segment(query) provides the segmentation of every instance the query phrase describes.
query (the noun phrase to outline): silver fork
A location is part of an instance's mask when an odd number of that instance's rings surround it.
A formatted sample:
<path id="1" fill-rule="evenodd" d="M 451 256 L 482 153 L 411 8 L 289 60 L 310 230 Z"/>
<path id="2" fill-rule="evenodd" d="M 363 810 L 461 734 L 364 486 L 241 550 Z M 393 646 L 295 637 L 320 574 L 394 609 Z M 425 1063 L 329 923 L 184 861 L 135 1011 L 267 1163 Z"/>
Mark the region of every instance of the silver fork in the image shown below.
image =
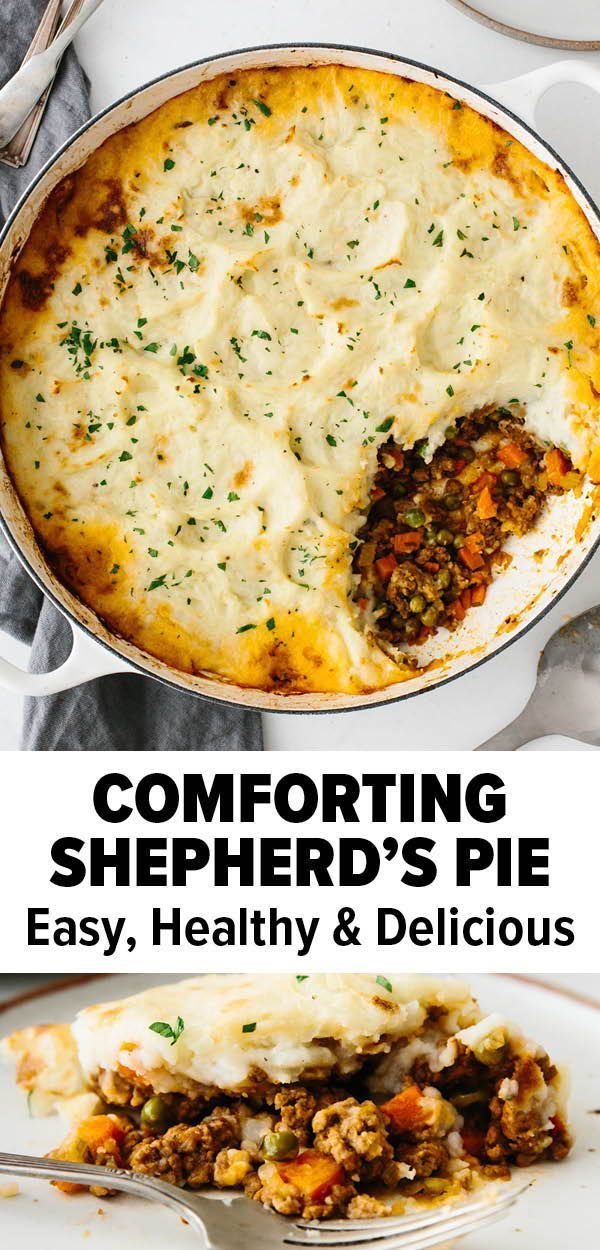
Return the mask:
<path id="1" fill-rule="evenodd" d="M 530 1185 L 530 1181 L 504 1182 L 480 1191 L 464 1201 L 441 1208 L 432 1208 L 402 1216 L 376 1219 L 296 1222 L 273 1212 L 241 1195 L 222 1200 L 179 1188 L 151 1177 L 103 1167 L 0 1152 L 0 1174 L 30 1178 L 66 1181 L 123 1190 L 136 1196 L 161 1203 L 176 1211 L 202 1237 L 208 1250 L 246 1250 L 253 1245 L 260 1245 L 261 1250 L 279 1250 L 288 1245 L 309 1247 L 352 1246 L 354 1250 L 426 1250 L 466 1235 L 502 1218 Z"/>

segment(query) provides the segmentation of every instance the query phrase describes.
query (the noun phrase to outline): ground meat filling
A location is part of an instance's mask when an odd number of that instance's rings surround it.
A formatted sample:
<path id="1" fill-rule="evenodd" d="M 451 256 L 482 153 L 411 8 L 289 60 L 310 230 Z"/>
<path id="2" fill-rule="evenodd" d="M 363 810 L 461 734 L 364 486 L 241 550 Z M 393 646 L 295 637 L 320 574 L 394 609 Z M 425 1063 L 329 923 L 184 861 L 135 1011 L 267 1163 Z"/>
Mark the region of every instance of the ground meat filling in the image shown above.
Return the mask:
<path id="1" fill-rule="evenodd" d="M 355 594 L 359 607 L 370 615 L 378 641 L 389 649 L 422 643 L 441 627 L 452 630 L 463 620 L 469 608 L 481 606 L 495 571 L 506 562 L 505 544 L 510 535 L 522 536 L 533 528 L 548 496 L 581 487 L 581 479 L 563 450 L 545 446 L 526 431 L 517 406 L 484 412 L 463 418 L 446 431 L 446 439 L 427 463 L 427 439 L 404 451 L 390 441 L 380 449 L 369 514 L 360 534 L 353 568 L 359 579 Z"/>
<path id="2" fill-rule="evenodd" d="M 436 1072 L 427 1049 L 413 1062 L 410 1072 L 398 1077 L 398 1090 L 385 1100 L 368 1096 L 361 1077 L 351 1079 L 351 1092 L 316 1084 L 272 1087 L 261 1097 L 223 1099 L 213 1107 L 170 1096 L 152 1095 L 138 1112 L 138 1095 L 132 1088 L 129 1115 L 110 1111 L 90 1117 L 73 1131 L 54 1156 L 118 1166 L 196 1190 L 209 1184 L 222 1188 L 243 1188 L 248 1197 L 293 1218 L 322 1219 L 334 1216 L 371 1217 L 389 1213 L 389 1195 L 430 1200 L 472 1185 L 475 1175 L 507 1177 L 509 1162 L 522 1166 L 541 1159 L 562 1159 L 571 1145 L 566 1126 L 557 1113 L 547 1084 L 557 1073 L 547 1056 L 515 1055 L 501 1030 L 488 1036 L 475 1051 L 456 1043 L 453 1063 Z M 197 1122 L 191 1124 L 178 1117 L 196 1112 Z M 118 1081 L 113 1090 L 122 1098 L 123 1091 Z"/>

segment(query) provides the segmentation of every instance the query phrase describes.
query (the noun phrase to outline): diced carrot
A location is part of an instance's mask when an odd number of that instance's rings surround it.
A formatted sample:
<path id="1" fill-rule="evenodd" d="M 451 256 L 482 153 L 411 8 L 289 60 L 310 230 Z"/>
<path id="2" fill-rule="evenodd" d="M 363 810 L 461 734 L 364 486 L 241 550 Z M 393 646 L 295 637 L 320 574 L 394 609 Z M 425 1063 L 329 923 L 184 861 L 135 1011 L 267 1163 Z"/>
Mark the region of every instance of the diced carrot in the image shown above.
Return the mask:
<path id="1" fill-rule="evenodd" d="M 466 536 L 464 546 L 470 551 L 476 553 L 480 552 L 483 548 L 485 544 L 484 536 L 480 531 L 476 531 Z"/>
<path id="2" fill-rule="evenodd" d="M 96 1148 L 112 1139 L 119 1146 L 124 1139 L 124 1130 L 111 1115 L 96 1115 L 83 1120 L 77 1127 L 76 1133 L 78 1138 L 91 1148 Z"/>
<path id="3" fill-rule="evenodd" d="M 418 635 L 416 640 L 418 644 L 422 644 L 429 638 L 433 631 L 429 628 L 423 626 L 420 631 Z"/>
<path id="4" fill-rule="evenodd" d="M 359 598 L 357 601 L 359 608 L 364 611 L 368 606 L 368 598 Z"/>
<path id="5" fill-rule="evenodd" d="M 448 610 L 459 622 L 465 619 L 465 611 L 462 605 L 460 598 L 457 598 L 448 605 Z"/>
<path id="6" fill-rule="evenodd" d="M 379 500 L 385 496 L 385 492 L 380 486 L 376 485 L 372 487 L 371 496 L 371 500 L 375 502 Z"/>
<path id="7" fill-rule="evenodd" d="M 374 568 L 377 575 L 382 581 L 388 581 L 397 566 L 397 561 L 394 553 L 390 553 L 374 562 Z"/>
<path id="8" fill-rule="evenodd" d="M 393 1098 L 382 1105 L 381 1109 L 389 1118 L 395 1131 L 402 1133 L 409 1132 L 423 1125 L 424 1121 L 423 1108 L 423 1093 L 417 1085 L 410 1085 L 397 1094 Z"/>
<path id="9" fill-rule="evenodd" d="M 497 515 L 497 504 L 492 496 L 488 485 L 486 484 L 479 495 L 477 503 L 477 512 L 479 517 L 483 520 L 491 519 Z"/>
<path id="10" fill-rule="evenodd" d="M 494 475 L 486 471 L 484 471 L 477 479 L 474 483 L 474 492 L 481 492 L 486 487 L 491 487 L 496 483 L 496 479 Z"/>
<path id="11" fill-rule="evenodd" d="M 330 1156 L 313 1149 L 307 1149 L 299 1154 L 295 1159 L 277 1165 L 280 1177 L 287 1183 L 292 1184 L 306 1197 L 313 1201 L 320 1201 L 328 1195 L 335 1185 L 343 1181 L 345 1174 L 341 1166 Z"/>
<path id="12" fill-rule="evenodd" d="M 570 462 L 559 448 L 553 448 L 545 454 L 545 462 L 549 481 L 551 485 L 560 485 L 562 479 L 571 468 Z"/>
<path id="13" fill-rule="evenodd" d="M 460 599 L 462 606 L 467 611 L 471 605 L 472 601 L 472 592 L 470 587 L 466 587 L 461 594 Z"/>
<path id="14" fill-rule="evenodd" d="M 460 558 L 469 570 L 474 571 L 483 567 L 485 563 L 480 553 L 471 549 L 465 545 L 459 551 Z"/>
<path id="15" fill-rule="evenodd" d="M 471 606 L 481 606 L 485 600 L 487 588 L 485 584 L 481 583 L 472 588 L 471 595 Z"/>
<path id="16" fill-rule="evenodd" d="M 105 1146 L 110 1142 L 114 1143 L 114 1149 L 111 1153 L 119 1161 L 119 1152 L 125 1136 L 124 1130 L 111 1115 L 95 1115 L 84 1120 L 74 1129 L 60 1146 L 51 1152 L 48 1157 L 58 1160 L 82 1163 L 89 1159 L 89 1151 L 95 1151 L 101 1146 Z M 66 1181 L 51 1182 L 60 1190 L 69 1195 L 84 1192 L 87 1187 L 78 1183 Z"/>
<path id="17" fill-rule="evenodd" d="M 411 530 L 394 535 L 393 542 L 394 551 L 398 553 L 409 553 L 419 548 L 422 542 L 423 536 L 423 529 Z"/>
<path id="18" fill-rule="evenodd" d="M 456 474 L 460 473 L 465 466 L 467 462 L 462 458 L 455 461 L 454 469 L 454 473 Z"/>
<path id="19" fill-rule="evenodd" d="M 435 573 L 439 571 L 440 567 L 439 563 L 436 561 L 426 561 L 423 566 L 428 572 Z"/>
<path id="20" fill-rule="evenodd" d="M 473 1126 L 465 1126 L 461 1131 L 461 1135 L 465 1152 L 479 1159 L 483 1154 L 485 1139 L 484 1131 Z"/>
<path id="21" fill-rule="evenodd" d="M 516 469 L 528 458 L 526 452 L 517 444 L 513 442 L 508 442 L 500 447 L 498 451 L 498 457 L 507 468 Z"/>

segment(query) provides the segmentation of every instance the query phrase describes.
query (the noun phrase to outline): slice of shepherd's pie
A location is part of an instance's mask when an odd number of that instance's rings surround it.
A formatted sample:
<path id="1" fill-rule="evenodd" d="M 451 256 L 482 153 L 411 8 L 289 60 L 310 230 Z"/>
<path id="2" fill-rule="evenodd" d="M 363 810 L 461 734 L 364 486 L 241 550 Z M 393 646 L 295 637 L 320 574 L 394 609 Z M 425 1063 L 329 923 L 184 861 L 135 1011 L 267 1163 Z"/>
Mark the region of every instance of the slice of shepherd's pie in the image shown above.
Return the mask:
<path id="1" fill-rule="evenodd" d="M 383 1215 L 405 1198 L 446 1199 L 486 1178 L 509 1176 L 509 1166 L 563 1158 L 571 1147 L 564 1106 L 564 1080 L 545 1052 L 500 1015 L 484 1015 L 465 984 L 451 978 L 359 975 L 259 975 L 205 976 L 151 988 L 132 997 L 83 1009 L 72 1026 L 48 1025 L 17 1031 L 3 1045 L 17 1061 L 17 1080 L 28 1092 L 33 1113 L 66 1109 L 71 1131 L 52 1157 L 128 1168 L 187 1187 L 243 1188 L 249 1197 L 294 1218 Z"/>

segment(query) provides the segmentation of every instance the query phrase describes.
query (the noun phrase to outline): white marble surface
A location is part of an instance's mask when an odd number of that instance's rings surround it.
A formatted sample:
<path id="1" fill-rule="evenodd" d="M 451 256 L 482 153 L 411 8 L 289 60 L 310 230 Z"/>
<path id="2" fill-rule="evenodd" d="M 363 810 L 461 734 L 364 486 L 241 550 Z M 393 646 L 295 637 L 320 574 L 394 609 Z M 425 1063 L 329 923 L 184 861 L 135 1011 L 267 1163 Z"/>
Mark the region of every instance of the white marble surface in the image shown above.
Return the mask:
<path id="1" fill-rule="evenodd" d="M 479 85 L 505 80 L 567 54 L 510 40 L 471 21 L 445 0 L 336 0 L 220 0 L 217 5 L 195 0 L 106 0 L 75 41 L 78 52 L 91 81 L 93 108 L 98 109 L 152 77 L 195 58 L 238 47 L 281 41 L 327 41 L 371 46 L 419 59 Z M 332 716 L 266 716 L 266 743 L 273 749 L 398 748 L 471 749 L 516 716 L 532 688 L 538 656 L 548 636 L 569 617 L 600 600 L 600 553 L 560 604 L 535 629 L 500 656 L 451 685 L 389 708 Z M 600 167 L 596 158 L 600 99 L 583 87 L 566 85 L 553 89 L 543 101 L 538 120 L 541 132 L 557 147 L 593 193 L 600 200 Z M 18 745 L 19 699 L 0 695 L 0 748 L 14 748 Z M 568 746 L 563 739 L 544 742 L 549 749 Z M 600 67 L 600 53 L 585 54 Z"/>

